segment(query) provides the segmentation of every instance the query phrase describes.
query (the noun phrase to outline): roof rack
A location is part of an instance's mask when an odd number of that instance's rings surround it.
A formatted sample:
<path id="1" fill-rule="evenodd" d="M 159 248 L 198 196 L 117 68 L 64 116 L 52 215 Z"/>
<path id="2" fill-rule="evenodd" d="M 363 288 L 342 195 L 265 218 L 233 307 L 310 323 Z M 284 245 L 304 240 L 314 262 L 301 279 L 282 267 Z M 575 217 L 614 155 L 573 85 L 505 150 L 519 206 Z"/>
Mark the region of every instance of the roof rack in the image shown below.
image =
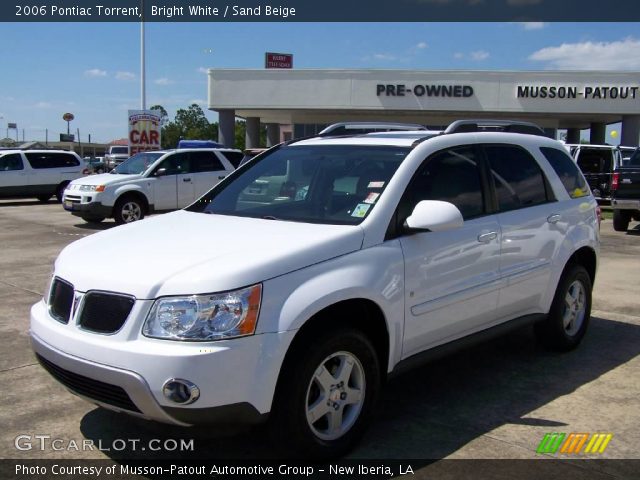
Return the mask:
<path id="1" fill-rule="evenodd" d="M 444 134 L 476 132 L 503 132 L 525 134 L 541 136 L 547 136 L 542 128 L 534 123 L 508 120 L 500 120 L 482 119 L 480 120 L 459 120 L 452 123 L 445 129 Z"/>
<path id="2" fill-rule="evenodd" d="M 401 131 L 405 131 L 428 130 L 425 126 L 418 124 L 411 124 L 387 122 L 340 122 L 328 126 L 317 134 L 318 137 L 335 136 L 345 135 L 364 134 L 376 132 Z"/>

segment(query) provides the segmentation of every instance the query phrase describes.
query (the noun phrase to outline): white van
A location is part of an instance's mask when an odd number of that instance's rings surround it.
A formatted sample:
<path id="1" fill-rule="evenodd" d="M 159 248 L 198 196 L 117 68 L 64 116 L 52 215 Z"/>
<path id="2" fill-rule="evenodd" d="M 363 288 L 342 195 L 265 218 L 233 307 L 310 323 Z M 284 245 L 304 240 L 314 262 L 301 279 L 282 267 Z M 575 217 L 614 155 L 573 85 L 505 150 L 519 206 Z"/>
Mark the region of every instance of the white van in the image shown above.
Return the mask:
<path id="1" fill-rule="evenodd" d="M 43 202 L 48 201 L 54 194 L 60 202 L 65 188 L 72 180 L 83 177 L 88 171 L 81 159 L 75 152 L 56 150 L 17 150 L 0 150 L 0 198 L 27 198 L 34 197 Z"/>

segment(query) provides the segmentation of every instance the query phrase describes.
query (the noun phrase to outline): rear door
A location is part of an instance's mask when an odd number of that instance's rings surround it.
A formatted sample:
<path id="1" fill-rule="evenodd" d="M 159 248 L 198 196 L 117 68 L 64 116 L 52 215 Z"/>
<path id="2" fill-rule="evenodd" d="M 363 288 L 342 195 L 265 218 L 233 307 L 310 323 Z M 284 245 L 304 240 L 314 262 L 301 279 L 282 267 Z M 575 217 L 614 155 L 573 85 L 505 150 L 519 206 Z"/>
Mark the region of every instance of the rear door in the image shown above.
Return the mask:
<path id="1" fill-rule="evenodd" d="M 458 146 L 436 153 L 425 160 L 413 179 L 398 208 L 398 218 L 401 224 L 420 200 L 441 200 L 451 202 L 459 208 L 465 220 L 462 228 L 444 232 L 423 232 L 400 236 L 405 263 L 405 330 L 403 352 L 405 358 L 420 351 L 484 328 L 494 321 L 499 289 L 500 229 L 496 216 L 490 213 L 481 157 L 474 146 Z"/>
<path id="2" fill-rule="evenodd" d="M 540 166 L 528 150 L 516 145 L 499 144 L 483 146 L 489 170 L 490 182 L 495 193 L 495 200 L 498 213 L 497 217 L 502 233 L 500 248 L 500 274 L 503 285 L 500 295 L 497 313 L 498 318 L 513 318 L 542 311 L 542 296 L 546 292 L 552 269 L 551 262 L 566 232 L 567 220 L 563 207 L 557 202 Z"/>
<path id="3" fill-rule="evenodd" d="M 201 150 L 203 151 L 194 151 L 190 152 L 191 163 L 193 172 L 194 186 L 194 196 L 193 201 L 206 193 L 224 178 L 229 173 L 223 164 L 223 160 L 218 157 L 214 151 Z"/>
<path id="4" fill-rule="evenodd" d="M 30 170 L 26 168 L 21 153 L 10 153 L 5 155 L 0 156 L 0 196 L 4 197 L 19 196 L 29 195 L 30 189 L 29 185 L 30 181 Z"/>

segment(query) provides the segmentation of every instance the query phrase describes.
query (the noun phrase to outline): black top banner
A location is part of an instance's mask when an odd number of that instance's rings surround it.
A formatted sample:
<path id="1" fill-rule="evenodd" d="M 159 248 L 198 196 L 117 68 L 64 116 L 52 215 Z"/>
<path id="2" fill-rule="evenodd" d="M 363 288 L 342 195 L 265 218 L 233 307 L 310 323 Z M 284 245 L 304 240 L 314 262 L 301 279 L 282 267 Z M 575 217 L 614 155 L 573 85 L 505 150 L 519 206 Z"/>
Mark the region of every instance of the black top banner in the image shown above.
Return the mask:
<path id="1" fill-rule="evenodd" d="M 146 22 L 437 22 L 523 21 L 574 22 L 627 22 L 640 20 L 640 7 L 637 0 L 610 0 L 606 2 L 599 0 L 325 0 L 319 1 L 297 0 L 89 0 L 4 0 L 0 6 L 0 22 L 138 22 L 142 20 Z"/>

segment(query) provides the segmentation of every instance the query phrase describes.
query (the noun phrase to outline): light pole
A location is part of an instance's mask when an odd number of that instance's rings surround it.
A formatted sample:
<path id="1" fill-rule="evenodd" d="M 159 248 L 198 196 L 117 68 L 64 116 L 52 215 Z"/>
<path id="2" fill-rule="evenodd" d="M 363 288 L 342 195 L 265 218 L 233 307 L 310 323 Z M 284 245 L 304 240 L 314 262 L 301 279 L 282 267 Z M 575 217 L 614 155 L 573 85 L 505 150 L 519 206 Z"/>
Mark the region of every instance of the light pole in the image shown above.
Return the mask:
<path id="1" fill-rule="evenodd" d="M 141 49 L 140 53 L 141 85 L 141 109 L 144 110 L 146 109 L 146 89 L 145 54 L 145 37 L 144 14 L 144 0 L 141 0 L 142 16 L 140 27 L 140 41 Z"/>

